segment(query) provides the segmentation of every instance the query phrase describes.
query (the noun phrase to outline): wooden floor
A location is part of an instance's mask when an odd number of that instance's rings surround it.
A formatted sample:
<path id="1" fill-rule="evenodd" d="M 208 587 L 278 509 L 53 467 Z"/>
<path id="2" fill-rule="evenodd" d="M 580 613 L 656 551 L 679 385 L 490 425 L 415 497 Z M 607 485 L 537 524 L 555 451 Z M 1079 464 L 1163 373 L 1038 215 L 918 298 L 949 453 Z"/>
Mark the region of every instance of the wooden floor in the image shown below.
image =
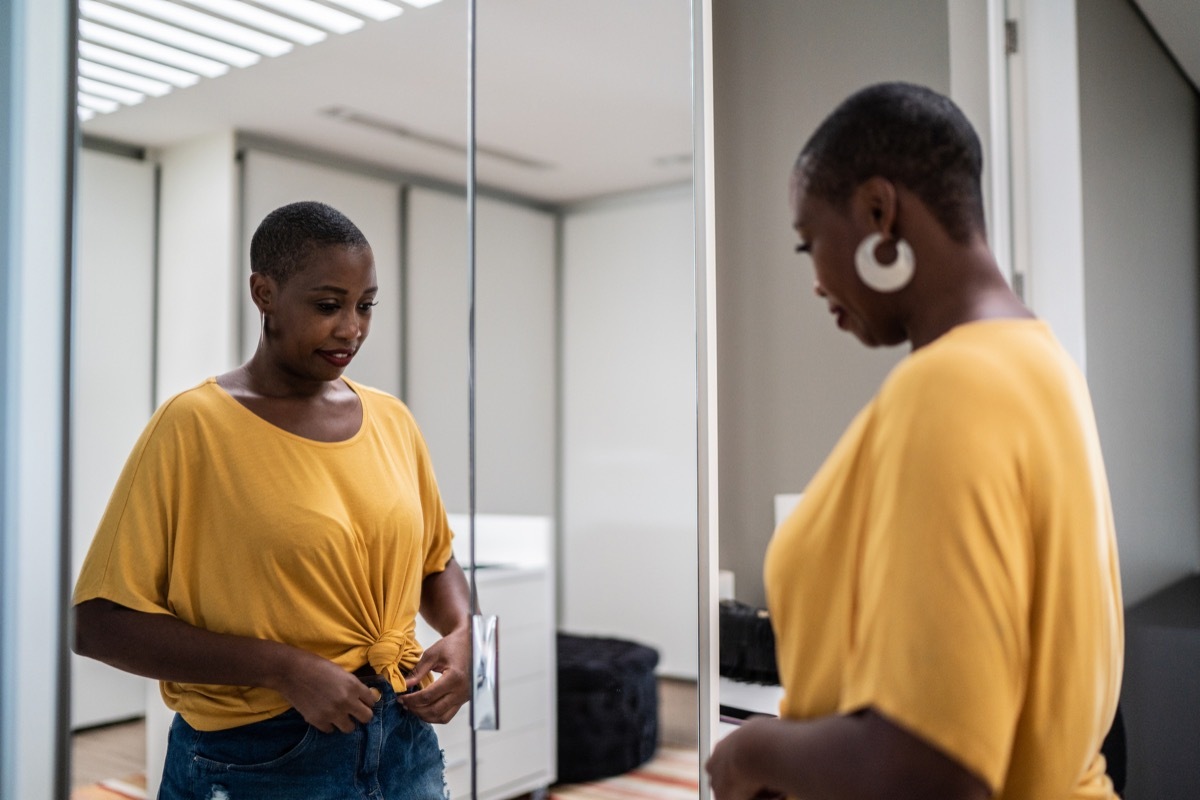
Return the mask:
<path id="1" fill-rule="evenodd" d="M 142 719 L 76 733 L 72 738 L 72 788 L 89 785 L 105 779 L 125 777 L 145 771 L 145 726 Z M 661 743 L 666 746 L 695 748 L 698 740 L 696 685 L 691 681 L 660 679 L 659 718 Z"/>
<path id="2" fill-rule="evenodd" d="M 72 788 L 89 785 L 108 778 L 120 778 L 145 771 L 145 724 L 140 720 L 102 727 L 74 734 L 72 738 Z"/>

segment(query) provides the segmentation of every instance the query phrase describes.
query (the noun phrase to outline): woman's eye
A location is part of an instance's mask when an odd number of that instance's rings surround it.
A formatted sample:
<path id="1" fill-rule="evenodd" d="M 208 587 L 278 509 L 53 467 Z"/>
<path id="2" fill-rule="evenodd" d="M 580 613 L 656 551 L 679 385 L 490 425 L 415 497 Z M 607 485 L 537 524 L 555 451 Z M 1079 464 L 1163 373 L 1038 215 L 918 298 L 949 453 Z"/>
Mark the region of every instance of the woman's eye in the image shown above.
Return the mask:
<path id="1" fill-rule="evenodd" d="M 811 245 L 807 242 L 802 242 L 797 244 L 795 248 L 795 253 L 806 254 L 811 252 Z"/>
<path id="2" fill-rule="evenodd" d="M 365 313 L 370 313 L 372 308 L 378 304 L 378 300 L 365 303 L 360 303 L 359 308 L 360 312 Z"/>
<path id="3" fill-rule="evenodd" d="M 337 303 L 327 302 L 320 302 L 316 304 L 319 311 L 326 314 L 330 314 L 335 312 L 339 309 Z"/>

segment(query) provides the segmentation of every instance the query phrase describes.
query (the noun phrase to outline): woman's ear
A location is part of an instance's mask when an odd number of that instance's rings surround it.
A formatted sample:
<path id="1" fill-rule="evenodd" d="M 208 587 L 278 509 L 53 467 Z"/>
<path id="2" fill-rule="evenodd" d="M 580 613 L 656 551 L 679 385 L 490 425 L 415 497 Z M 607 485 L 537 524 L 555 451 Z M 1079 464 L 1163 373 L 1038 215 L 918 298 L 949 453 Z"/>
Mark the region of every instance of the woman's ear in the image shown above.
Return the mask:
<path id="1" fill-rule="evenodd" d="M 881 233 L 886 238 L 893 238 L 896 219 L 898 196 L 895 185 L 889 180 L 881 176 L 875 176 L 868 179 L 858 186 L 851 199 L 862 222 L 875 232 Z"/>
<path id="2" fill-rule="evenodd" d="M 268 312 L 277 289 L 276 281 L 271 277 L 259 272 L 252 272 L 249 279 L 251 299 L 261 313 Z"/>

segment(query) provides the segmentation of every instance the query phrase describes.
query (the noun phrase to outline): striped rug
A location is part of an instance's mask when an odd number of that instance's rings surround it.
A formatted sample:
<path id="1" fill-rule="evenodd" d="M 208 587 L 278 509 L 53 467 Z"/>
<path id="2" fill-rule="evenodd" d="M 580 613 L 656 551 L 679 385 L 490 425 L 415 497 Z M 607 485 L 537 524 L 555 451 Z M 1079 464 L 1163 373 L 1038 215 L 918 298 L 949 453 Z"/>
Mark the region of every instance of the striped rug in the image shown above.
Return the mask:
<path id="1" fill-rule="evenodd" d="M 550 791 L 550 800 L 641 800 L 645 798 L 659 800 L 695 800 L 698 795 L 699 764 L 697 751 L 693 750 L 664 747 L 660 749 L 653 759 L 630 773 L 590 783 L 554 786 Z"/>
<path id="2" fill-rule="evenodd" d="M 147 800 L 145 775 L 138 774 L 119 779 L 108 779 L 92 785 L 80 787 L 72 790 L 69 800 Z"/>

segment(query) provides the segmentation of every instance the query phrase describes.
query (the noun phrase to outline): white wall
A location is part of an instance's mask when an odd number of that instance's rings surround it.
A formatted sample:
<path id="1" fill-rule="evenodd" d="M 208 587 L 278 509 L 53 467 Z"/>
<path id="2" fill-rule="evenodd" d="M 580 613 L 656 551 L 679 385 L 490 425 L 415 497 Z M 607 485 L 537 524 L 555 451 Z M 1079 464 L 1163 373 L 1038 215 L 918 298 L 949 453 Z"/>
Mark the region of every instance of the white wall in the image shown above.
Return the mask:
<path id="1" fill-rule="evenodd" d="M 555 501 L 555 234 L 552 214 L 493 199 L 479 198 L 477 212 L 477 306 L 476 310 L 477 510 L 486 513 L 553 516 Z M 468 507 L 467 381 L 468 377 L 466 207 L 463 196 L 413 186 L 408 195 L 406 268 L 409 293 L 406 398 L 429 444 L 444 502 L 450 511 L 465 512 Z"/>
<path id="2" fill-rule="evenodd" d="M 249 359 L 258 345 L 261 318 L 249 296 L 249 248 L 252 235 L 266 214 L 285 204 L 303 200 L 316 200 L 332 206 L 352 220 L 371 244 L 379 286 L 378 305 L 374 310 L 367 342 L 346 372 L 349 378 L 399 396 L 401 391 L 403 307 L 400 255 L 400 186 L 394 181 L 380 180 L 290 157 L 250 150 L 243 154 L 240 262 L 242 268 L 236 279 L 242 323 L 241 360 Z"/>
<path id="3" fill-rule="evenodd" d="M 618 636 L 658 648 L 661 674 L 696 678 L 697 519 L 696 360 L 692 193 L 689 186 L 628 196 L 566 213 L 563 227 L 562 354 L 563 440 L 560 575 L 561 628 L 571 633 Z"/>
<path id="4" fill-rule="evenodd" d="M 866 351 L 854 338 L 836 329 L 823 304 L 812 296 L 812 268 L 795 253 L 787 200 L 787 180 L 798 151 L 821 120 L 848 94 L 874 81 L 906 79 L 949 92 L 949 25 L 945 0 L 881 3 L 871 0 L 819 3 L 766 0 L 754 3 L 718 0 L 713 8 L 717 306 L 720 426 L 720 567 L 735 571 L 738 599 L 755 605 L 763 602 L 761 571 L 766 545 L 772 533 L 773 494 L 801 491 L 858 409 L 868 400 L 903 350 Z"/>
<path id="5" fill-rule="evenodd" d="M 80 155 L 77 197 L 78 229 L 75 285 L 71 465 L 72 578 L 74 582 L 124 462 L 153 411 L 154 292 L 156 201 L 154 164 L 86 150 Z M 97 661 L 72 655 L 71 727 L 78 728 L 142 715 L 145 708 L 145 680 L 117 670 Z"/>
<path id="6" fill-rule="evenodd" d="M 1131 604 L 1181 576 L 1200 569 L 1200 189 L 1200 102 L 1126 0 L 1090 0 L 1078 4 L 1080 103 L 1082 126 L 1083 206 L 1088 371 L 1113 497 L 1126 602 Z"/>

